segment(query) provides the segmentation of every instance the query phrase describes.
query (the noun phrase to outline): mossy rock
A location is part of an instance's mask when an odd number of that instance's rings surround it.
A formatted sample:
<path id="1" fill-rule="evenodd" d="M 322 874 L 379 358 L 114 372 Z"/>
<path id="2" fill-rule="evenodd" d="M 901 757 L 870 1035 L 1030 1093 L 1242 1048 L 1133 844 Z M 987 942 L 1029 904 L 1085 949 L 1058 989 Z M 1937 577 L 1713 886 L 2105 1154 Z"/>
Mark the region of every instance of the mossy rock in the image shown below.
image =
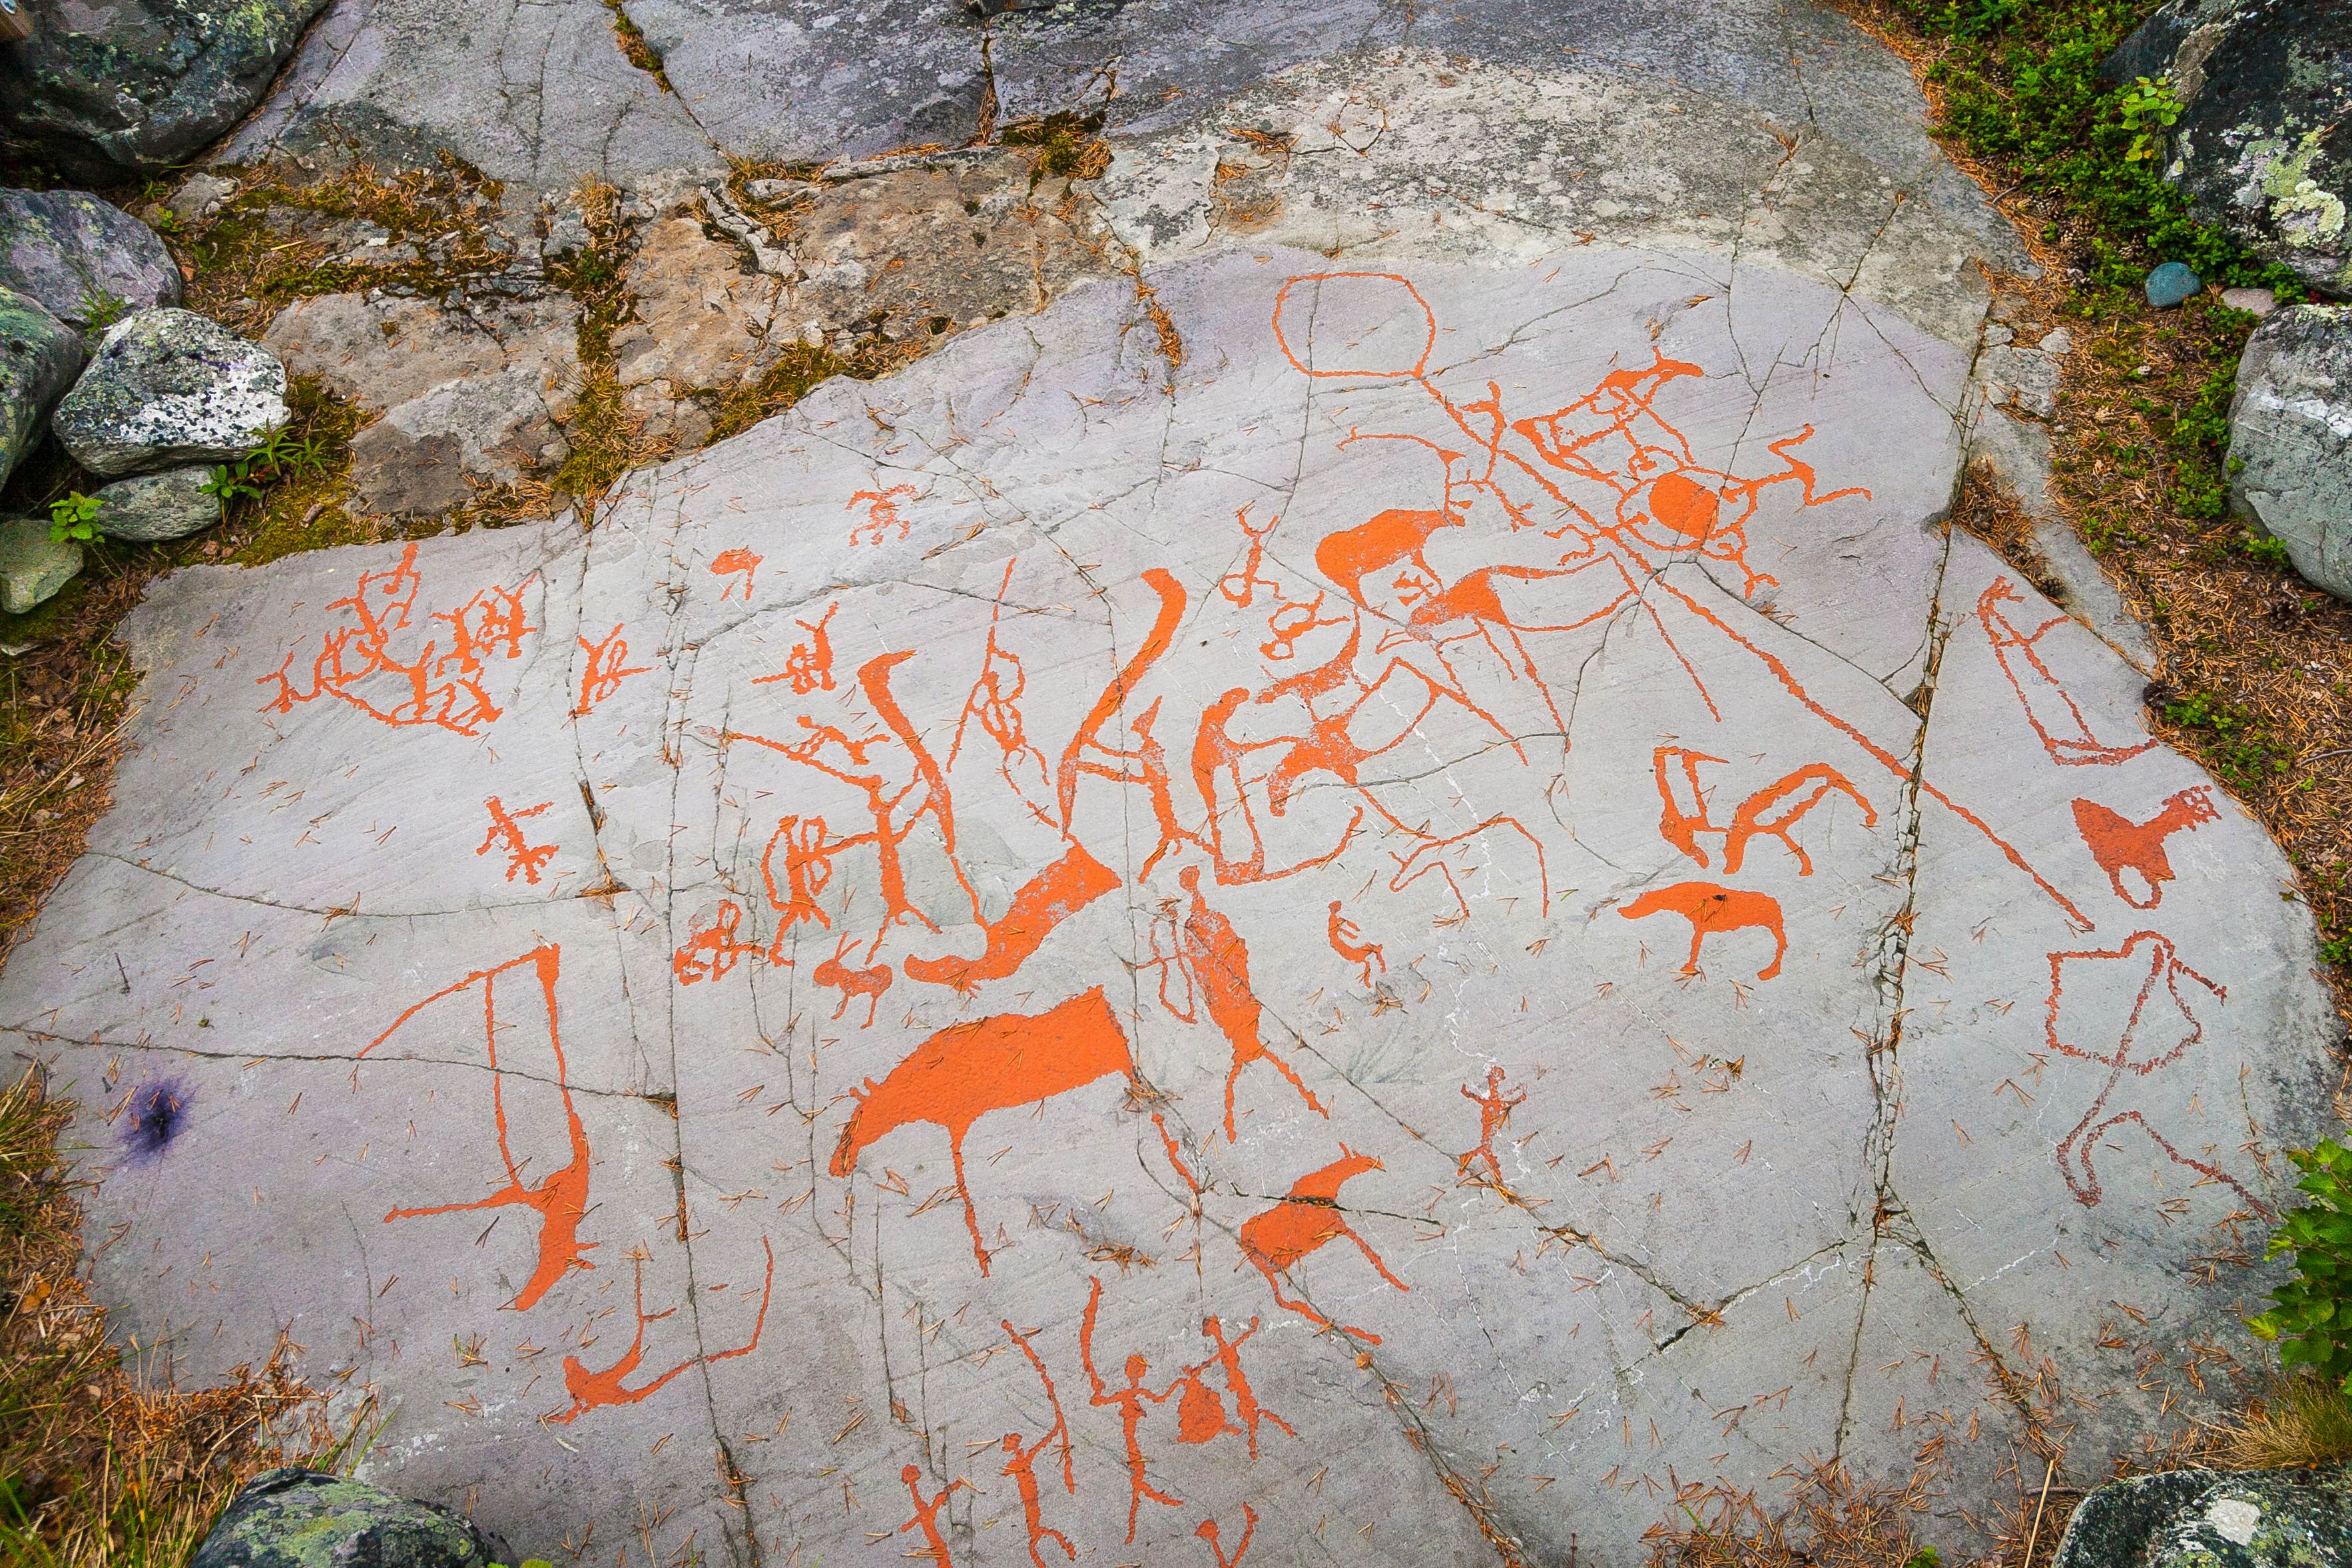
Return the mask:
<path id="1" fill-rule="evenodd" d="M 2352 1478 L 2341 1469 L 2231 1473 L 2190 1469 L 2131 1478 L 2097 1489 L 2077 1508 L 2053 1558 L 2053 1568 L 2352 1568 Z"/>
<path id="2" fill-rule="evenodd" d="M 243 1489 L 191 1560 L 188 1568 L 487 1568 L 504 1558 L 503 1551 L 468 1521 L 450 1510 L 402 1498 L 364 1483 L 307 1469 L 281 1468 L 265 1472 Z"/>

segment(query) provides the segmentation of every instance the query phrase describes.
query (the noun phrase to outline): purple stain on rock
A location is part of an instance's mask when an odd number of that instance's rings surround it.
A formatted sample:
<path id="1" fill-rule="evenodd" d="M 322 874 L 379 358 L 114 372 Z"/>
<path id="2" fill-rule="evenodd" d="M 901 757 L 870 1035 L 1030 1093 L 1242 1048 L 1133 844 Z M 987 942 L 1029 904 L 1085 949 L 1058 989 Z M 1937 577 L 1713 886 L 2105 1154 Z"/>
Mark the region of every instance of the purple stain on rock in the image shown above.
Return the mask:
<path id="1" fill-rule="evenodd" d="M 126 1164 L 137 1166 L 153 1163 L 183 1132 L 194 1097 L 191 1090 L 176 1076 L 151 1080 L 133 1090 L 125 1105 L 121 1119 L 121 1140 Z"/>

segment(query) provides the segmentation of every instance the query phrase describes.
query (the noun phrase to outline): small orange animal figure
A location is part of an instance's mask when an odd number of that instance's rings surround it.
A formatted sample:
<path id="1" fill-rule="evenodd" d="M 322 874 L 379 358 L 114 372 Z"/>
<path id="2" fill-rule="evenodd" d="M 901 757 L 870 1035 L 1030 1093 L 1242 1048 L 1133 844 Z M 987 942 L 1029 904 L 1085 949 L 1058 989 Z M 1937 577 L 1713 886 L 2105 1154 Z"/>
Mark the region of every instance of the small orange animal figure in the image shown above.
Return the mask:
<path id="1" fill-rule="evenodd" d="M 1756 976 L 1759 981 L 1770 979 L 1779 974 L 1787 946 L 1780 904 L 1769 894 L 1727 888 L 1708 883 L 1686 882 L 1646 893 L 1618 911 L 1623 918 L 1639 919 L 1662 912 L 1679 915 L 1692 925 L 1690 954 L 1681 974 L 1697 975 L 1700 950 L 1705 938 L 1712 934 L 1754 928 L 1765 930 L 1775 939 L 1776 950 L 1769 963 Z"/>
<path id="2" fill-rule="evenodd" d="M 1700 763 L 1722 765 L 1725 760 L 1675 746 L 1661 746 L 1654 752 L 1654 775 L 1662 803 L 1660 832 L 1666 841 L 1703 869 L 1709 869 L 1709 856 L 1697 841 L 1699 833 L 1722 834 L 1725 874 L 1739 872 L 1750 841 L 1760 835 L 1778 839 L 1796 857 L 1801 876 L 1811 876 L 1814 868 L 1808 853 L 1793 834 L 1797 822 L 1832 793 L 1843 793 L 1861 809 L 1864 827 L 1874 827 L 1878 819 L 1874 807 L 1843 774 L 1825 763 L 1808 764 L 1754 793 L 1736 810 L 1731 826 L 1718 827 L 1711 821 L 1697 773 Z M 1669 760 L 1678 761 L 1694 805 L 1686 808 L 1680 802 L 1667 767 Z"/>
<path id="3" fill-rule="evenodd" d="M 476 853 L 478 858 L 501 846 L 509 858 L 504 879 L 511 883 L 518 873 L 523 874 L 530 884 L 537 885 L 542 872 L 557 850 L 558 845 L 532 846 L 520 824 L 550 810 L 551 800 L 518 811 L 509 811 L 496 794 L 484 802 L 491 819 L 491 827 Z"/>
<path id="4" fill-rule="evenodd" d="M 922 1122 L 941 1127 L 950 1137 L 957 1190 L 965 1208 L 976 1260 L 984 1278 L 990 1266 L 966 1180 L 961 1145 L 974 1124 L 986 1113 L 1039 1103 L 1115 1074 L 1136 1075 L 1129 1047 L 1099 985 L 1038 1015 L 1007 1013 L 946 1027 L 916 1048 L 878 1083 L 870 1078 L 854 1094 L 857 1103 L 843 1130 L 829 1168 L 835 1177 L 851 1174 L 866 1148 L 904 1125 Z"/>
<path id="5" fill-rule="evenodd" d="M 863 490 L 856 493 L 845 505 L 845 510 L 855 510 L 862 504 L 866 507 L 866 521 L 853 527 L 848 542 L 854 546 L 862 542 L 877 547 L 884 543 L 887 528 L 896 525 L 901 541 L 909 537 L 910 522 L 899 516 L 897 508 L 900 497 L 916 496 L 915 486 L 898 484 L 883 490 Z M 861 536 L 869 533 L 871 537 L 861 539 Z"/>
<path id="6" fill-rule="evenodd" d="M 1411 1289 L 1389 1270 L 1379 1257 L 1349 1226 L 1336 1205 L 1339 1190 L 1347 1181 L 1368 1171 L 1385 1169 L 1379 1159 L 1354 1152 L 1342 1145 L 1342 1158 L 1295 1181 L 1283 1201 L 1243 1223 L 1238 1239 L 1244 1257 L 1266 1277 L 1276 1303 L 1326 1328 L 1333 1328 L 1371 1344 L 1381 1343 L 1380 1335 L 1331 1322 L 1307 1303 L 1284 1298 L 1280 1277 L 1299 1261 L 1335 1238 L 1344 1237 L 1354 1244 L 1384 1279 L 1402 1292 Z"/>
<path id="7" fill-rule="evenodd" d="M 709 570 L 714 575 L 724 577 L 739 577 L 743 599 L 748 603 L 751 595 L 754 575 L 763 558 L 744 548 L 738 547 L 722 551 L 711 561 Z M 739 584 L 730 580 L 722 590 L 720 597 L 724 601 Z"/>
<path id="8" fill-rule="evenodd" d="M 1374 967 L 1384 973 L 1386 968 L 1381 945 L 1361 941 L 1361 932 L 1352 921 L 1342 915 L 1342 902 L 1335 899 L 1329 902 L 1327 937 L 1331 949 L 1345 960 L 1360 966 L 1361 984 L 1369 990 Z"/>
<path id="9" fill-rule="evenodd" d="M 960 1479 L 951 1481 L 934 1498 L 926 1502 L 919 1487 L 921 1469 L 911 1462 L 903 1467 L 901 1475 L 913 1500 L 916 1515 L 898 1528 L 899 1534 L 920 1528 L 926 1543 L 923 1549 L 905 1554 L 910 1557 L 929 1557 L 938 1568 L 953 1568 L 950 1552 L 938 1524 L 938 1515 L 957 1489 L 973 1490 L 969 1482 Z"/>
<path id="10" fill-rule="evenodd" d="M 845 967 L 842 961 L 853 938 L 846 932 L 837 938 L 835 952 L 831 958 L 819 962 L 811 974 L 814 985 L 841 990 L 841 998 L 831 1017 L 839 1021 L 854 998 L 864 997 L 868 1002 L 868 1017 L 864 1027 L 872 1027 L 880 998 L 889 989 L 896 973 L 887 964 L 861 969 Z"/>
<path id="11" fill-rule="evenodd" d="M 1139 1443 L 1139 1429 L 1145 1414 L 1144 1405 L 1164 1403 L 1173 1390 L 1156 1393 L 1142 1385 L 1150 1366 L 1145 1355 L 1131 1353 L 1123 1365 L 1128 1383 L 1113 1393 L 1099 1375 L 1092 1355 L 1092 1343 L 1102 1293 L 1099 1278 L 1091 1281 L 1090 1296 L 1082 1319 L 1080 1343 L 1082 1363 L 1092 1385 L 1091 1405 L 1115 1408 L 1119 1412 L 1131 1488 L 1129 1518 L 1126 1542 L 1133 1542 L 1141 1501 L 1147 1497 L 1166 1506 L 1181 1507 L 1181 1501 L 1153 1488 L 1146 1478 L 1146 1460 Z"/>
<path id="12" fill-rule="evenodd" d="M 1512 1110 L 1528 1099 L 1526 1091 L 1507 1098 L 1501 1091 L 1507 1076 L 1504 1067 L 1496 1064 L 1487 1071 L 1486 1093 L 1475 1094 L 1467 1084 L 1460 1085 L 1460 1093 L 1481 1109 L 1481 1136 L 1477 1145 L 1457 1158 L 1457 1171 L 1466 1175 L 1475 1162 L 1484 1159 L 1495 1182 L 1499 1184 L 1503 1176 L 1493 1146 L 1495 1137 L 1501 1131 Z"/>
<path id="13" fill-rule="evenodd" d="M 1224 916 L 1208 906 L 1199 891 L 1199 869 L 1188 866 L 1180 873 L 1179 883 L 1192 896 L 1192 906 L 1181 926 L 1181 946 L 1189 968 L 1202 988 L 1211 1019 L 1229 1041 L 1234 1060 L 1224 1085 L 1224 1125 L 1229 1143 L 1235 1142 L 1234 1095 L 1236 1082 L 1244 1067 L 1261 1059 L 1273 1065 L 1318 1115 L 1329 1113 L 1290 1066 L 1264 1046 L 1260 1034 L 1263 1009 L 1252 984 L 1247 949 L 1238 932 Z"/>
<path id="14" fill-rule="evenodd" d="M 1204 1519 L 1196 1530 L 1196 1536 L 1208 1543 L 1215 1558 L 1217 1568 L 1239 1568 L 1252 1539 L 1256 1520 L 1254 1511 L 1248 1504 L 1244 1503 L 1244 1529 L 1231 1555 L 1227 1555 L 1221 1546 L 1219 1528 L 1213 1520 Z"/>
<path id="15" fill-rule="evenodd" d="M 2116 895 L 2137 909 L 2151 909 L 2162 900 L 2162 884 L 2174 879 L 2165 844 L 2170 834 L 2220 820 L 2208 786 L 2198 786 L 2168 798 L 2161 810 L 2146 822 L 2135 823 L 2105 806 L 2083 798 L 2072 802 L 2076 825 L 2095 862 L 2106 874 Z M 2124 872 L 2135 873 L 2146 895 L 2140 898 L 2125 882 Z"/>
<path id="16" fill-rule="evenodd" d="M 729 973 L 745 955 L 759 956 L 764 950 L 760 943 L 737 940 L 744 910 L 731 899 L 721 899 L 712 925 L 708 927 L 690 922 L 690 937 L 673 953 L 673 975 L 680 985 L 689 985 L 720 978 Z"/>
<path id="17" fill-rule="evenodd" d="M 636 1326 L 631 1345 L 611 1367 L 591 1373 L 576 1355 L 566 1354 L 562 1367 L 566 1391 L 573 1402 L 568 1410 L 544 1418 L 555 1424 L 569 1424 L 592 1409 L 642 1402 L 680 1375 L 693 1368 L 750 1354 L 759 1343 L 772 1290 L 773 1270 L 772 1249 L 763 1235 L 762 1245 L 767 1260 L 762 1296 L 751 1335 L 744 1344 L 727 1351 L 690 1358 L 635 1389 L 625 1385 L 642 1363 L 645 1327 L 675 1314 L 676 1307 L 647 1315 L 643 1309 L 642 1253 L 632 1255 L 635 1270 L 635 1293 Z"/>

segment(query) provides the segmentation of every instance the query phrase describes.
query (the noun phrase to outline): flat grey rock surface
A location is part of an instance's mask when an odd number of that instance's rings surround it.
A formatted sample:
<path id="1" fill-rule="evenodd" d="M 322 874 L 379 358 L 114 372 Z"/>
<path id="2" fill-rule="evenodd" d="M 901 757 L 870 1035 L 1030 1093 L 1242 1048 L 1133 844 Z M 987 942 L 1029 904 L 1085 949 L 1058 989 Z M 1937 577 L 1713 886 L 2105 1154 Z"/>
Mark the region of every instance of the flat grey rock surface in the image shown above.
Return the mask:
<path id="1" fill-rule="evenodd" d="M 459 1498 L 515 1545 L 763 1562 L 1113 1562 L 1638 1563 L 1684 1488 L 1777 1490 L 1809 1455 L 1889 1482 L 1928 1469 L 1927 1537 L 1963 1551 L 2003 1485 L 2035 1386 L 2070 1396 L 2069 1464 L 2090 1473 L 2218 1396 L 2205 1360 L 2260 1291 L 2251 1263 L 2297 1145 L 2326 1122 L 2332 1021 L 2281 854 L 2197 768 L 2147 735 L 2135 671 L 1967 537 L 1944 532 L 1973 349 L 1797 268 L 1610 244 L 1486 262 L 1423 254 L 1343 263 L 1276 244 L 1200 249 L 971 333 L 885 382 L 828 383 L 782 418 L 630 481 L 593 518 L 177 574 L 128 626 L 146 681 L 113 809 L 0 979 L 0 1019 L 83 1101 L 98 1288 L 120 1326 L 201 1381 L 294 1337 L 313 1379 L 385 1416 L 368 1474 L 413 1495 Z"/>

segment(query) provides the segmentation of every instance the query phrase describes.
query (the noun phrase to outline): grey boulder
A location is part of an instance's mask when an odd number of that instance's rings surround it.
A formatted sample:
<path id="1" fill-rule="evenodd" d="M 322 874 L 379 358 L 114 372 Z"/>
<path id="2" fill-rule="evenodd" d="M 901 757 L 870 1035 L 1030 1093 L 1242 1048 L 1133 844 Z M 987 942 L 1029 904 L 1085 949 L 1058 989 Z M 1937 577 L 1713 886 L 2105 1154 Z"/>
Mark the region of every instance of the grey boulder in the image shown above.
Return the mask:
<path id="1" fill-rule="evenodd" d="M 34 36 L 0 50 L 0 153 L 46 164 L 72 178 L 110 181 L 183 163 L 236 123 L 264 92 L 326 0 L 117 0 L 100 7 L 73 0 L 25 0 Z"/>
<path id="2" fill-rule="evenodd" d="M 39 517 L 0 517 L 0 610 L 14 615 L 26 613 L 58 592 L 81 569 L 83 556 L 81 546 L 74 541 L 52 539 L 49 520 Z"/>
<path id="3" fill-rule="evenodd" d="M 243 1488 L 190 1561 L 190 1568 L 487 1568 L 501 1555 L 498 1547 L 467 1520 L 447 1509 L 401 1498 L 364 1483 L 312 1469 L 289 1467 L 268 1470 Z"/>
<path id="4" fill-rule="evenodd" d="M 2352 307 L 2305 306 L 2275 311 L 2254 330 L 2242 357 L 2231 413 L 2231 506 L 2234 514 L 2251 519 L 2284 544 L 2296 569 L 2307 580 L 2340 598 L 2352 600 Z"/>
<path id="5" fill-rule="evenodd" d="M 2198 1469 L 2133 1477 L 2098 1488 L 2076 1509 L 2059 1544 L 2053 1568 L 2313 1568 L 2352 1562 L 2352 1486 L 2342 1470 L 2223 1473 Z"/>
<path id="6" fill-rule="evenodd" d="M 2346 230 L 2352 193 L 2352 5 L 2308 4 L 2308 0 L 2170 0 L 2109 58 L 2103 73 L 2114 81 L 2164 75 L 2181 104 L 2165 177 L 2180 187 L 2199 218 L 2226 228 L 2259 256 L 2291 267 L 2314 292 L 2352 298 L 2352 237 Z"/>
<path id="7" fill-rule="evenodd" d="M 146 544 L 187 537 L 220 521 L 220 501 L 204 488 L 210 476 L 210 467 L 198 465 L 133 476 L 102 486 L 93 497 L 100 506 L 94 521 L 100 531 L 110 538 Z"/>
<path id="8" fill-rule="evenodd" d="M 5 483 L 21 459 L 38 441 L 50 409 L 70 386 L 88 355 L 80 336 L 29 297 L 0 286 L 0 483 Z"/>
<path id="9" fill-rule="evenodd" d="M 144 222 L 85 192 L 0 190 L 0 283 L 38 299 L 52 314 L 80 328 L 90 328 L 103 314 L 180 303 L 183 276 L 159 236 Z"/>
<path id="10" fill-rule="evenodd" d="M 93 361 L 55 412 L 51 426 L 71 456 L 92 472 L 110 478 L 167 467 L 234 459 L 248 453 L 289 419 L 284 368 L 269 351 L 194 313 L 174 308 L 135 312 L 108 331 Z"/>

